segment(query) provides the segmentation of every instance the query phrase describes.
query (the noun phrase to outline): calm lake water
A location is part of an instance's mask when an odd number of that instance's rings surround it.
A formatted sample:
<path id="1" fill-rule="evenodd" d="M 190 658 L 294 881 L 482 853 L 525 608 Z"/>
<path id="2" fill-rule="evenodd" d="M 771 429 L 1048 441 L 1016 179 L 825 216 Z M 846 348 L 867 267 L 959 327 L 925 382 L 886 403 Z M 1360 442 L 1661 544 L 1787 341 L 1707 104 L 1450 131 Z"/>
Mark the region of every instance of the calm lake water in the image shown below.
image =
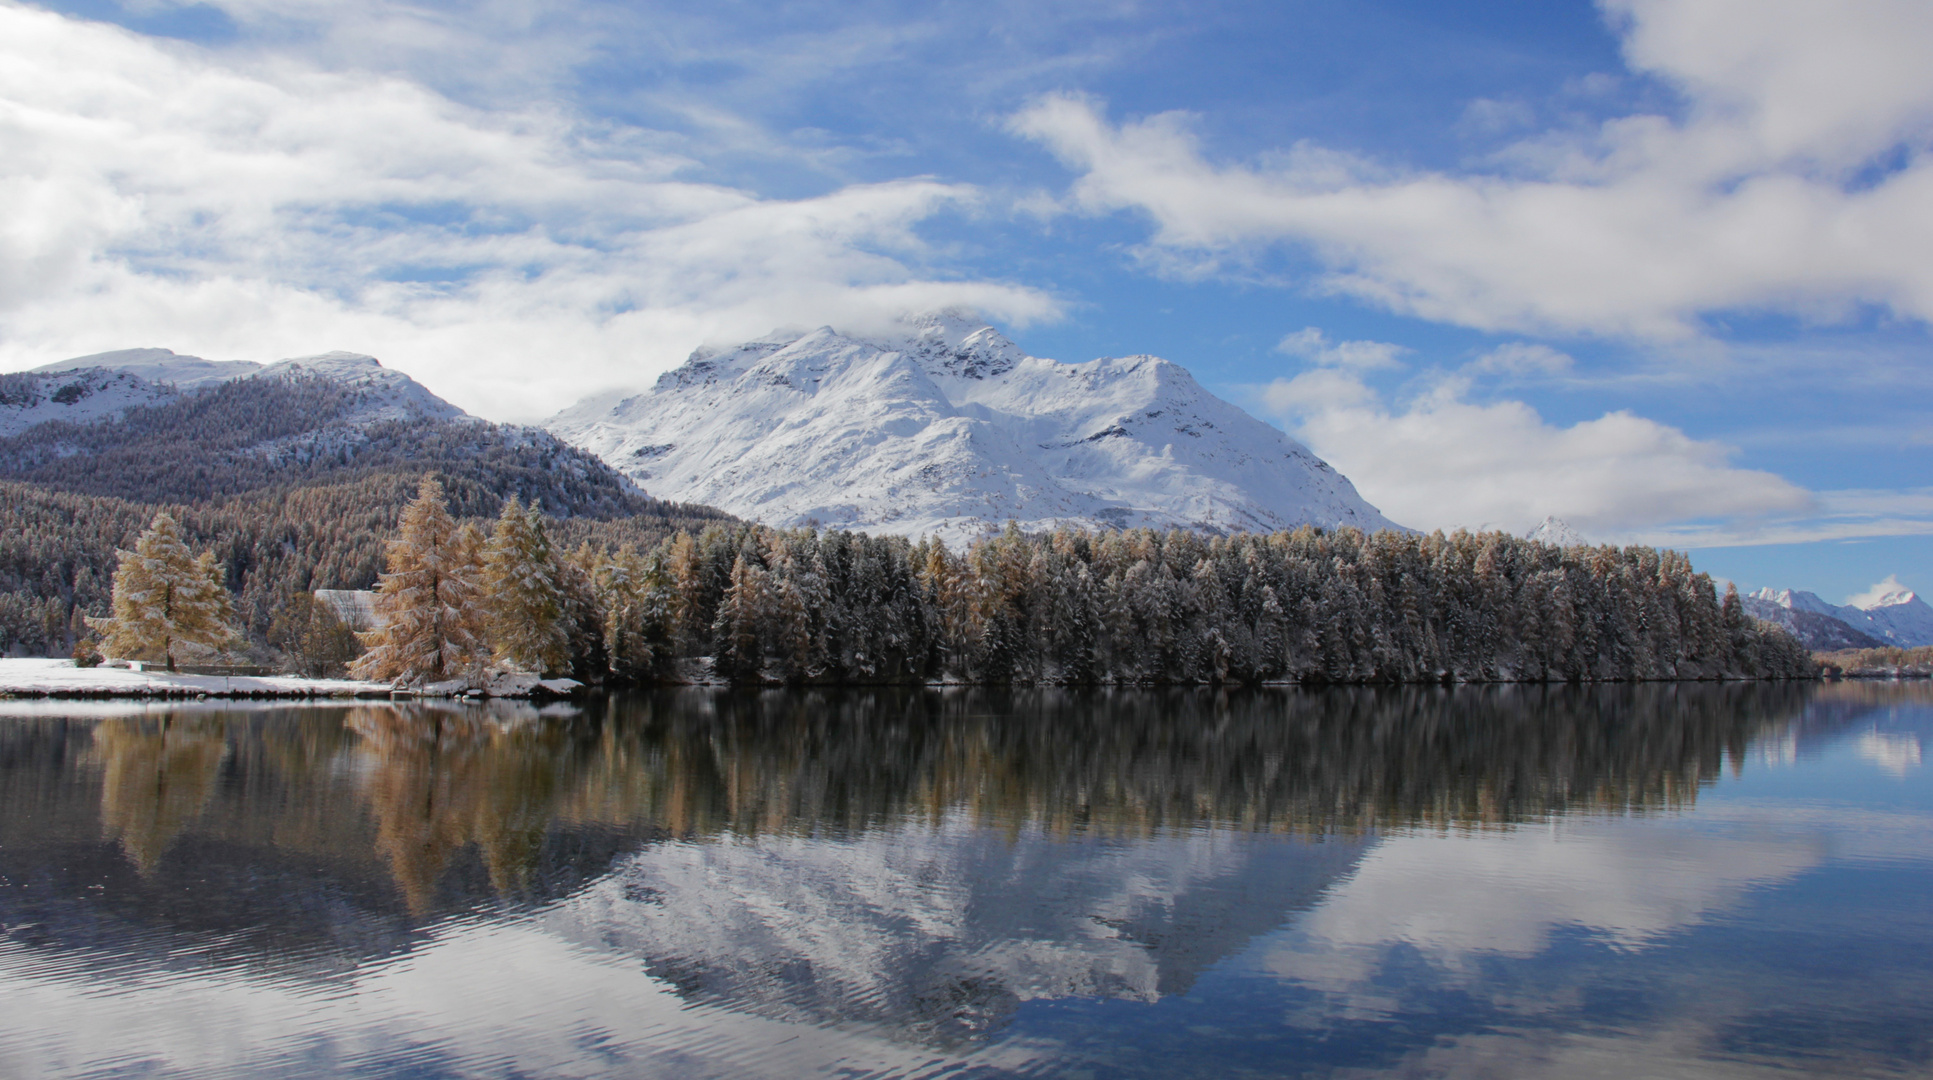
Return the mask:
<path id="1" fill-rule="evenodd" d="M 1933 1076 L 1933 784 L 1922 757 L 1933 734 L 1933 690 L 1922 684 L 1207 692 L 674 692 L 565 706 L 250 708 L 0 702 L 0 1076 L 118 1077 L 1407 1076 Z"/>

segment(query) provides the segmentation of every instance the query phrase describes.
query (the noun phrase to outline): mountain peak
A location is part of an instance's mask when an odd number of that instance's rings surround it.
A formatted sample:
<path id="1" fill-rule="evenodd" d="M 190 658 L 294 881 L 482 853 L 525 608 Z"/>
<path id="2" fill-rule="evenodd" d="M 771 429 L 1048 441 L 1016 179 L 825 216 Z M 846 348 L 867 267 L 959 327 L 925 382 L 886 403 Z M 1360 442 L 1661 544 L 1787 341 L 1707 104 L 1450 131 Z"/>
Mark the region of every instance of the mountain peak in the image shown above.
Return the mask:
<path id="1" fill-rule="evenodd" d="M 1553 516 L 1546 516 L 1540 524 L 1524 534 L 1525 539 L 1561 547 L 1590 546 L 1590 542 L 1560 518 Z"/>
<path id="2" fill-rule="evenodd" d="M 1372 529 L 1392 527 L 1346 480 L 1294 440 L 1202 389 L 1183 368 L 1148 356 L 1070 364 L 1032 357 L 972 312 L 950 309 L 911 316 L 878 333 L 780 331 L 734 347 L 701 349 L 646 391 L 589 398 L 546 423 L 554 433 L 605 458 L 661 498 L 702 502 L 775 525 L 820 525 L 964 540 L 1012 519 L 1029 528 L 1140 526 L 1262 532 L 1301 524 Z"/>
<path id="3" fill-rule="evenodd" d="M 57 373 L 90 369 L 101 369 L 129 374 L 150 383 L 172 385 L 179 390 L 189 390 L 249 375 L 262 370 L 262 365 L 247 361 L 212 361 L 196 356 L 176 353 L 167 348 L 133 348 L 87 355 L 57 362 L 33 369 L 31 373 Z"/>
<path id="4" fill-rule="evenodd" d="M 361 353 L 336 350 L 323 353 L 281 360 L 258 371 L 251 377 L 260 378 L 321 377 L 362 391 L 368 398 L 354 415 L 356 423 L 423 417 L 453 419 L 468 415 L 463 410 L 445 401 L 401 371 L 385 368 L 377 358 Z"/>
<path id="5" fill-rule="evenodd" d="M 1766 587 L 1751 594 L 1750 599 L 1765 602 L 1796 612 L 1812 612 L 1833 617 L 1859 632 L 1891 645 L 1910 647 L 1933 644 L 1933 610 L 1892 575 L 1841 606 L 1833 605 L 1813 593 L 1800 590 L 1776 590 Z"/>
<path id="6" fill-rule="evenodd" d="M 1899 582 L 1896 575 L 1890 575 L 1884 580 L 1875 584 L 1864 592 L 1848 598 L 1847 605 L 1868 612 L 1878 609 L 1913 603 L 1918 600 L 1916 593 Z"/>

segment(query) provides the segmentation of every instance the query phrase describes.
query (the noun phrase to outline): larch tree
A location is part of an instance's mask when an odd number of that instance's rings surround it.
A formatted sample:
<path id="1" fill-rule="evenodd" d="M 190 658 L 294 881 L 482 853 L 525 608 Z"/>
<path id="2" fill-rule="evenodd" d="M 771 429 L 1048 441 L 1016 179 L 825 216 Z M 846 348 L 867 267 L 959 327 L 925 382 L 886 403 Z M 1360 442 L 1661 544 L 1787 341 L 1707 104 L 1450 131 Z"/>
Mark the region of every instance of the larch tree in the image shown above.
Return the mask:
<path id="1" fill-rule="evenodd" d="M 401 518 L 398 535 L 387 544 L 385 566 L 374 603 L 378 629 L 358 635 L 367 650 L 352 666 L 352 672 L 362 678 L 411 683 L 444 681 L 474 672 L 488 658 L 483 636 L 485 617 L 474 531 L 458 528 L 448 511 L 441 483 L 427 476 Z"/>
<path id="2" fill-rule="evenodd" d="M 197 557 L 188 548 L 174 519 L 165 512 L 157 514 L 131 551 L 119 550 L 119 562 L 113 581 L 111 617 L 89 623 L 103 632 L 102 649 L 109 655 L 132 659 L 164 659 L 170 672 L 176 670 L 176 651 L 185 644 L 219 648 L 234 638 L 232 601 L 212 551 Z"/>
<path id="3" fill-rule="evenodd" d="M 507 500 L 483 555 L 483 580 L 491 639 L 498 658 L 521 669 L 547 675 L 570 666 L 570 644 L 558 564 L 547 537 L 536 504 L 524 510 L 514 496 Z"/>

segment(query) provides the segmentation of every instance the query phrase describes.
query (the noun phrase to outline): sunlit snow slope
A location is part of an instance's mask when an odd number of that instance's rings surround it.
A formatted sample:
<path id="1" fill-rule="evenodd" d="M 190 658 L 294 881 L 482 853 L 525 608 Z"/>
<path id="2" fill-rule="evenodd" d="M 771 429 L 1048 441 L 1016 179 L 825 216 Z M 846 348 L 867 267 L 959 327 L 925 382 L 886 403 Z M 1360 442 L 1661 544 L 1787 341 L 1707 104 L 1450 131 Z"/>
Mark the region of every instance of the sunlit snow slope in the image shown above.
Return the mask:
<path id="1" fill-rule="evenodd" d="M 781 333 L 725 351 L 701 350 L 648 391 L 589 398 L 544 425 L 564 440 L 597 454 L 661 499 L 702 502 L 774 526 L 807 524 L 963 540 L 1012 519 L 1031 530 L 1055 525 L 1185 527 L 1222 531 L 1267 531 L 1304 524 L 1372 530 L 1393 527 L 1344 477 L 1288 436 L 1206 391 L 1181 367 L 1155 357 L 1106 358 L 1076 365 L 1028 356 L 993 328 L 956 311 L 910 319 L 896 336 L 862 340 L 825 327 L 806 333 Z"/>

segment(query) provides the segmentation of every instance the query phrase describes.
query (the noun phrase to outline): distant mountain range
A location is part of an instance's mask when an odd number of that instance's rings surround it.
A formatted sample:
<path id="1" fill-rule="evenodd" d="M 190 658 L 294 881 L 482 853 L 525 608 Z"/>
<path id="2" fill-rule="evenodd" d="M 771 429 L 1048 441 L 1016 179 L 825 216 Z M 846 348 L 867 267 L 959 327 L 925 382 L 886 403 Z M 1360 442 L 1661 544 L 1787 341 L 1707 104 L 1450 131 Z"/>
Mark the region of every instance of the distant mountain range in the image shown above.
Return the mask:
<path id="1" fill-rule="evenodd" d="M 1833 605 L 1811 592 L 1762 588 L 1743 599 L 1748 614 L 1783 625 L 1809 647 L 1822 650 L 1890 646 L 1909 647 L 1933 645 L 1933 609 L 1895 579 L 1890 577 L 1845 605 Z"/>
<path id="2" fill-rule="evenodd" d="M 1289 436 L 1203 389 L 1181 366 L 1147 355 L 1071 364 L 1030 356 L 992 327 L 961 311 L 910 318 L 892 333 L 866 338 L 831 329 L 778 333 L 725 350 L 700 350 L 648 389 L 589 398 L 548 421 L 545 427 L 573 445 L 597 454 L 659 497 L 707 504 L 775 526 L 818 525 L 961 541 L 1012 520 L 1028 531 L 1068 525 L 1090 528 L 1191 528 L 1215 532 L 1270 531 L 1306 524 L 1376 530 L 1397 527 L 1363 499 L 1348 480 Z"/>

